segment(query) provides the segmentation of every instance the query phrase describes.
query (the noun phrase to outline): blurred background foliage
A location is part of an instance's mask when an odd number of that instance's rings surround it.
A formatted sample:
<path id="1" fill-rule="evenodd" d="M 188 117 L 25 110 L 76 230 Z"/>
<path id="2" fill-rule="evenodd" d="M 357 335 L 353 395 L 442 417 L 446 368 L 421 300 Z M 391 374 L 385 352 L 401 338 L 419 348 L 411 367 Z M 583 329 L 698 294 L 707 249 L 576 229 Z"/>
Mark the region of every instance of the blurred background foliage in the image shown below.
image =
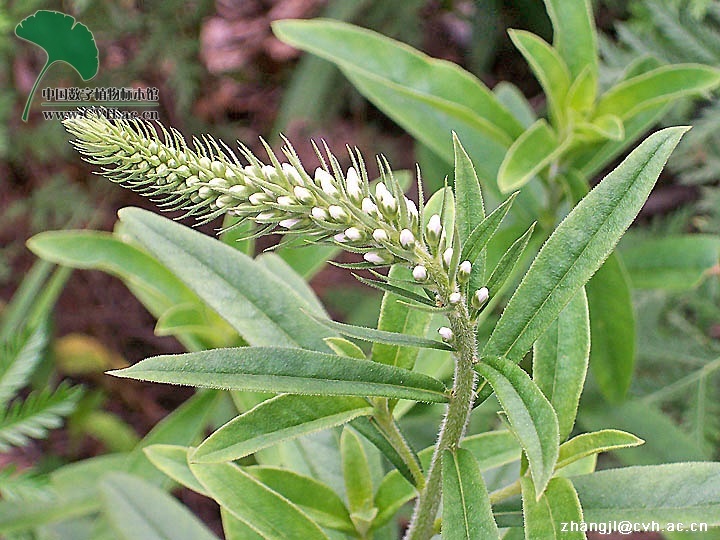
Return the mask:
<path id="1" fill-rule="evenodd" d="M 129 205 L 149 207 L 140 197 L 97 179 L 72 150 L 58 121 L 43 121 L 38 95 L 26 125 L 19 114 L 44 56 L 13 36 L 14 25 L 37 9 L 56 9 L 70 14 L 93 30 L 100 52 L 101 67 L 97 78 L 83 84 L 72 69 L 62 63 L 51 70 L 40 86 L 123 86 L 158 87 L 160 94 L 160 119 L 187 135 L 209 132 L 229 143 L 239 139 L 259 151 L 258 135 L 277 145 L 281 131 L 291 139 L 307 167 L 316 167 L 309 139 L 324 139 L 340 155 L 347 143 L 360 147 L 367 157 L 382 152 L 396 168 L 411 168 L 419 160 L 430 190 L 441 185 L 447 170 L 414 145 L 412 139 L 358 94 L 334 66 L 313 56 L 303 56 L 271 35 L 270 21 L 285 18 L 329 17 L 368 27 L 467 68 L 492 87 L 504 79 L 518 85 L 537 111 L 545 107 L 542 92 L 504 30 L 511 27 L 530 30 L 550 40 L 552 31 L 541 0 L 408 0 L 400 3 L 377 0 L 86 0 L 62 1 L 0 1 L 0 300 L 7 304 L 2 313 L 5 326 L 21 337 L 3 344 L 0 381 L 24 344 L 42 319 L 42 342 L 30 370 L 7 387 L 17 396 L 15 415 L 32 399 L 40 412 L 34 392 L 65 379 L 87 386 L 83 397 L 65 383 L 58 387 L 60 412 L 5 447 L 0 435 L 0 491 L 5 498 L 34 496 L 34 475 L 17 476 L 15 468 L 47 471 L 66 461 L 126 449 L 189 395 L 189 391 L 150 385 L 126 385 L 102 376 L 102 372 L 151 355 L 183 350 L 173 338 L 153 335 L 154 320 L 119 282 L 105 274 L 79 271 L 70 276 L 34 261 L 23 242 L 38 231 L 72 227 L 112 228 L 117 208 Z M 682 440 L 699 459 L 720 457 L 720 267 L 716 264 L 700 283 L 681 291 L 635 290 L 639 355 L 630 400 L 611 408 L 589 392 L 579 420 L 585 428 L 605 426 L 610 416 L 617 427 L 642 435 L 645 429 L 665 430 L 667 441 Z M 611 81 L 634 58 L 649 54 L 669 63 L 698 62 L 720 66 L 720 0 L 597 0 L 595 17 L 601 30 L 601 81 Z M 680 146 L 628 241 L 691 232 L 720 235 L 720 103 L 714 95 L 703 101 L 677 102 L 664 123 L 695 125 Z M 325 266 L 310 282 L 337 320 L 372 326 L 377 320 L 380 293 L 357 284 L 347 272 Z M 424 415 L 438 412 L 422 405 L 410 412 L 403 425 L 418 449 L 432 443 L 434 424 Z M 657 461 L 672 461 L 677 447 L 654 445 Z M 41 440 L 69 414 L 70 429 Z M 497 421 L 492 408 L 474 420 L 488 425 Z M 30 317 L 27 306 L 40 297 L 45 308 Z M 633 463 L 639 453 L 625 452 L 625 462 Z"/>

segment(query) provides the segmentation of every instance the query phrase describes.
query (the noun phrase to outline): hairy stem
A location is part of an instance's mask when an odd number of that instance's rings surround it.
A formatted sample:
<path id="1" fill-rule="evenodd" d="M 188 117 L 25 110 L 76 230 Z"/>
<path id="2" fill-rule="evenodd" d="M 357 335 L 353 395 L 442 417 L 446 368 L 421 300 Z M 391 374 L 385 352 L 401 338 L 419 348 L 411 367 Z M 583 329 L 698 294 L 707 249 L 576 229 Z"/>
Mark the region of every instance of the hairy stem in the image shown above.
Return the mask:
<path id="1" fill-rule="evenodd" d="M 422 468 L 409 444 L 400 431 L 398 426 L 389 409 L 387 398 L 380 398 L 375 404 L 376 412 L 375 417 L 378 427 L 383 432 L 387 439 L 408 467 L 414 480 L 414 484 L 418 490 L 422 490 L 425 485 L 425 478 Z"/>
<path id="2" fill-rule="evenodd" d="M 427 473 L 425 488 L 421 491 L 414 510 L 411 523 L 405 537 L 406 540 L 429 540 L 433 535 L 433 527 L 440 503 L 442 488 L 441 461 L 444 450 L 457 448 L 464 433 L 472 407 L 476 379 L 473 365 L 477 358 L 477 350 L 474 325 L 471 321 L 466 304 L 462 302 L 447 316 L 454 336 L 455 354 L 455 371 L 452 391 L 430 466 Z M 451 292 L 451 287 L 446 278 L 442 280 L 444 272 L 429 260 L 427 264 L 429 274 L 434 278 L 440 289 L 440 295 L 445 301 Z"/>

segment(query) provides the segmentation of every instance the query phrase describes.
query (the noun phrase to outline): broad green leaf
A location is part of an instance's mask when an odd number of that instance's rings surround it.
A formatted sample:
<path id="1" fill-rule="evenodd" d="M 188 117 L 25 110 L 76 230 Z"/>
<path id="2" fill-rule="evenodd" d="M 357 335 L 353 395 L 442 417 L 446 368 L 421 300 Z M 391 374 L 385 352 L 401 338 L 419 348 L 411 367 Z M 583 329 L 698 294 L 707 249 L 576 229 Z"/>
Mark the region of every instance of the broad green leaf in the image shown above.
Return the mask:
<path id="1" fill-rule="evenodd" d="M 625 449 L 615 456 L 621 463 L 629 465 L 652 465 L 670 462 L 701 461 L 711 458 L 699 445 L 696 440 L 678 428 L 671 418 L 652 405 L 635 400 L 618 405 L 610 405 L 597 400 L 592 407 L 583 407 L 578 420 L 584 429 L 600 430 L 609 425 L 635 434 L 646 442 L 642 447 Z"/>
<path id="2" fill-rule="evenodd" d="M 459 447 L 455 452 L 445 449 L 442 458 L 443 498 L 442 523 L 442 538 L 449 540 L 500 539 L 500 534 L 493 517 L 492 510 L 486 486 L 477 462 L 471 452 Z"/>
<path id="3" fill-rule="evenodd" d="M 517 194 L 513 194 L 485 218 L 473 229 L 462 248 L 462 252 L 460 256 L 461 261 L 467 260 L 474 262 L 488 243 L 493 237 L 499 226 L 507 214 L 513 203 Z"/>
<path id="4" fill-rule="evenodd" d="M 427 342 L 432 342 L 432 348 L 448 348 L 440 346 L 441 342 L 424 339 L 432 317 L 431 313 L 419 311 L 397 301 L 402 297 L 387 291 L 383 297 L 381 305 L 377 331 L 390 333 L 395 337 L 403 336 L 406 338 L 415 337 Z M 371 359 L 376 362 L 412 370 L 415 364 L 419 351 L 417 347 L 408 344 L 390 343 L 370 340 L 374 342 L 371 351 Z M 412 276 L 407 269 L 399 265 L 394 265 L 389 272 L 389 278 L 408 279 Z"/>
<path id="5" fill-rule="evenodd" d="M 264 253 L 255 258 L 256 262 L 271 272 L 282 281 L 287 284 L 292 291 L 297 295 L 300 300 L 308 305 L 312 313 L 322 316 L 327 316 L 325 309 L 305 279 L 292 268 L 287 262 L 277 255 L 273 253 Z"/>
<path id="6" fill-rule="evenodd" d="M 125 466 L 127 472 L 136 475 L 159 485 L 167 485 L 168 481 L 164 474 L 157 470 L 147 458 L 144 452 L 145 447 L 157 444 L 169 444 L 185 446 L 190 446 L 200 439 L 212 416 L 218 398 L 220 394 L 214 391 L 203 391 L 197 393 L 160 422 L 143 438 L 128 456 Z"/>
<path id="7" fill-rule="evenodd" d="M 549 110 L 556 126 L 562 126 L 566 123 L 565 103 L 571 83 L 570 73 L 566 64 L 555 49 L 548 44 L 541 38 L 529 32 L 520 30 L 509 30 L 508 32 L 512 41 L 528 62 L 541 85 L 547 98 Z"/>
<path id="8" fill-rule="evenodd" d="M 508 431 L 493 431 L 467 437 L 462 440 L 461 447 L 471 452 L 482 472 L 518 460 L 521 454 L 521 449 L 515 436 Z M 415 488 L 397 470 L 393 470 L 384 477 L 375 494 L 375 505 L 379 511 L 373 524 L 374 528 L 381 526 L 393 517 L 399 508 L 417 495 Z M 423 467 L 428 468 L 435 446 L 422 450 L 419 455 Z"/>
<path id="9" fill-rule="evenodd" d="M 357 417 L 372 414 L 373 408 L 366 400 L 358 397 L 342 397 L 304 396 L 289 394 L 283 394 L 265 401 L 249 411 L 235 418 L 217 430 L 201 444 L 191 456 L 191 461 L 200 463 L 230 461 L 242 458 L 269 446 L 313 432 L 344 424 Z"/>
<path id="10" fill-rule="evenodd" d="M 527 477 L 521 477 L 522 497 L 526 540 L 582 540 L 586 538 L 584 533 L 579 531 L 571 532 L 562 530 L 562 525 L 572 523 L 579 524 L 583 522 L 583 515 L 579 500 L 572 483 L 567 478 L 553 478 L 549 483 L 546 490 L 538 497 L 531 479 Z"/>
<path id="11" fill-rule="evenodd" d="M 109 519 L 115 531 L 121 539 L 130 540 L 216 540 L 218 539 L 186 508 L 175 499 L 158 488 L 138 477 L 119 473 L 111 473 L 106 476 L 101 485 L 105 514 Z"/>
<path id="12" fill-rule="evenodd" d="M 676 64 L 657 68 L 651 71 L 624 81 L 612 88 L 601 97 L 594 112 L 597 117 L 607 114 L 614 114 L 624 119 L 629 118 L 646 108 L 670 102 L 684 96 L 695 95 L 714 89 L 720 84 L 720 70 L 712 67 L 698 64 Z"/>
<path id="13" fill-rule="evenodd" d="M 264 537 L 256 532 L 250 527 L 238 519 L 232 514 L 224 508 L 220 508 L 223 526 L 223 530 L 226 540 L 264 540 Z"/>
<path id="14" fill-rule="evenodd" d="M 310 477 L 302 475 L 287 469 L 275 467 L 254 466 L 244 468 L 245 471 L 269 488 L 275 491 L 299 507 L 321 526 L 352 533 L 355 529 L 345 505 L 338 495 L 326 485 Z"/>
<path id="15" fill-rule="evenodd" d="M 202 387 L 282 393 L 375 396 L 414 399 L 419 401 L 442 402 L 447 401 L 446 390 L 441 382 L 430 377 L 391 366 L 307 350 L 269 347 L 244 347 L 246 348 L 217 349 L 184 354 L 152 357 L 123 370 L 116 370 L 108 373 L 121 377 Z"/>
<path id="16" fill-rule="evenodd" d="M 532 224 L 528 230 L 514 242 L 506 251 L 495 266 L 486 285 L 491 295 L 495 295 L 499 293 L 523 256 L 534 231 L 535 224 Z"/>
<path id="17" fill-rule="evenodd" d="M 584 115 L 591 111 L 594 106 L 597 92 L 597 72 L 592 69 L 595 66 L 589 65 L 582 70 L 572 83 L 568 91 L 565 106 Z"/>
<path id="18" fill-rule="evenodd" d="M 587 299 L 584 289 L 580 289 L 577 295 L 563 310 L 542 336 L 533 345 L 533 379 L 543 393 L 547 397 L 557 414 L 561 441 L 565 440 L 573 429 L 579 401 L 584 385 L 590 350 L 590 330 Z"/>
<path id="19" fill-rule="evenodd" d="M 481 188 L 473 163 L 455 133 L 453 133 L 454 159 L 454 187 L 456 203 L 456 223 L 461 245 L 465 243 L 471 233 L 485 217 L 485 211 Z"/>
<path id="20" fill-rule="evenodd" d="M 623 122 L 618 116 L 611 114 L 607 114 L 596 118 L 591 122 L 580 122 L 575 127 L 575 135 L 583 138 L 585 144 L 589 141 L 608 139 L 615 141 L 621 141 L 625 138 L 625 134 Z"/>
<path id="21" fill-rule="evenodd" d="M 511 83 L 506 81 L 502 81 L 494 86 L 493 91 L 497 98 L 513 115 L 521 124 L 523 128 L 527 128 L 537 120 L 537 116 L 532 106 L 525 97 L 518 87 Z"/>
<path id="22" fill-rule="evenodd" d="M 505 356 L 518 361 L 608 257 L 620 237 L 632 222 L 644 203 L 669 155 L 687 128 L 668 128 L 651 136 L 584 198 L 557 228 L 544 245 L 508 303 L 483 352 L 483 356 Z"/>
<path id="23" fill-rule="evenodd" d="M 327 535 L 305 514 L 297 506 L 275 491 L 269 488 L 242 469 L 230 463 L 191 464 L 191 470 L 216 502 L 267 540 L 288 540 L 296 538 L 328 539 Z"/>
<path id="24" fill-rule="evenodd" d="M 710 462 L 680 463 L 651 466 L 640 466 L 606 470 L 571 478 L 580 499 L 586 522 L 596 522 L 628 520 L 632 522 L 656 521 L 664 524 L 669 522 L 682 523 L 702 522 L 712 526 L 720 526 L 720 463 Z"/>
<path id="25" fill-rule="evenodd" d="M 611 429 L 582 434 L 572 438 L 560 446 L 558 461 L 556 468 L 560 469 L 587 456 L 591 455 L 623 448 L 638 446 L 644 444 L 643 440 L 629 433 L 623 431 Z"/>
<path id="26" fill-rule="evenodd" d="M 123 225 L 145 248 L 236 329 L 249 344 L 297 347 L 319 350 L 328 350 L 322 339 L 328 336 L 327 331 L 299 310 L 310 307 L 289 285 L 245 255 L 219 241 L 150 212 L 134 208 L 126 208 L 118 212 Z"/>
<path id="27" fill-rule="evenodd" d="M 635 318 L 629 281 L 620 257 L 615 251 L 610 256 L 589 281 L 586 286 L 590 316 L 591 339 L 590 366 L 593 375 L 604 396 L 611 402 L 619 402 L 623 400 L 630 386 L 632 378 L 635 359 Z"/>
<path id="28" fill-rule="evenodd" d="M 342 251 L 339 247 L 332 245 L 313 244 L 300 247 L 279 248 L 277 251 L 284 261 L 289 265 L 300 275 L 306 279 L 310 279 L 325 265 L 327 261 L 331 260 Z"/>
<path id="29" fill-rule="evenodd" d="M 343 474 L 351 518 L 359 532 L 364 536 L 367 532 L 378 511 L 374 506 L 373 496 L 374 492 L 368 459 L 360 439 L 352 430 L 346 427 L 343 430 L 340 442 Z"/>
<path id="30" fill-rule="evenodd" d="M 162 444 L 156 444 L 144 448 L 144 454 L 154 466 L 170 478 L 183 486 L 203 495 L 207 496 L 207 492 L 194 476 L 189 468 L 188 457 L 194 449 L 185 446 Z"/>
<path id="31" fill-rule="evenodd" d="M 720 260 L 720 239 L 715 235 L 697 235 L 667 236 L 660 238 L 648 238 L 628 243 L 627 247 L 621 244 L 621 253 L 633 288 L 656 288 L 678 290 L 692 288 L 698 285 L 711 269 L 717 266 Z"/>
<path id="32" fill-rule="evenodd" d="M 512 361 L 501 357 L 484 357 L 475 367 L 476 371 L 490 383 L 506 414 L 513 431 L 523 448 L 529 463 L 530 471 L 539 493 L 544 490 L 552 475 L 558 455 L 559 437 L 557 417 L 550 403 L 526 373 Z"/>
<path id="33" fill-rule="evenodd" d="M 336 332 L 346 336 L 366 341 L 402 347 L 427 348 L 450 351 L 454 349 L 446 343 L 410 334 L 405 334 L 398 331 L 389 331 L 346 324 L 328 320 L 316 319 L 322 324 Z M 408 319 L 407 315 L 402 319 L 394 321 L 392 325 L 388 322 L 382 326 L 393 326 L 400 330 L 404 329 L 396 323 L 401 323 L 405 327 L 409 325 L 414 325 L 410 328 L 415 328 L 417 333 L 427 328 L 431 315 L 423 312 L 424 320 Z M 382 356 L 376 359 L 373 355 L 373 360 L 384 364 L 393 365 L 390 361 L 396 359 L 398 352 L 392 357 Z M 400 366 L 410 370 L 414 361 L 414 357 L 412 362 L 402 362 L 409 365 Z M 407 306 L 401 304 L 405 310 L 410 310 Z M 418 326 L 422 325 L 422 328 L 416 328 L 415 322 Z M 385 362 L 381 358 L 389 361 Z M 393 293 L 385 293 L 389 295 Z"/>
<path id="34" fill-rule="evenodd" d="M 544 119 L 540 119 L 515 140 L 508 151 L 498 172 L 498 185 L 503 194 L 520 188 L 561 154 L 567 146 L 567 141 L 560 141 L 557 136 Z"/>
<path id="35" fill-rule="evenodd" d="M 589 68 L 592 79 L 596 80 L 598 68 L 597 35 L 593 17 L 592 6 L 590 0 L 545 0 L 545 6 L 552 23 L 554 36 L 553 44 L 567 65 L 573 80 L 582 74 L 583 70 Z"/>
<path id="36" fill-rule="evenodd" d="M 273 30 L 279 38 L 289 44 L 315 54 L 336 64 L 343 69 L 352 69 L 376 77 L 387 85 L 414 91 L 421 95 L 435 97 L 449 103 L 460 105 L 491 124 L 499 127 L 510 137 L 518 136 L 520 129 L 518 123 L 484 84 L 471 74 L 446 61 L 432 59 L 406 45 L 366 29 L 336 21 L 316 19 L 309 21 L 286 20 L 273 23 Z"/>
<path id="37" fill-rule="evenodd" d="M 364 360 L 366 357 L 365 353 L 362 349 L 352 342 L 344 338 L 338 337 L 324 338 L 327 344 L 337 355 L 342 356 Z"/>

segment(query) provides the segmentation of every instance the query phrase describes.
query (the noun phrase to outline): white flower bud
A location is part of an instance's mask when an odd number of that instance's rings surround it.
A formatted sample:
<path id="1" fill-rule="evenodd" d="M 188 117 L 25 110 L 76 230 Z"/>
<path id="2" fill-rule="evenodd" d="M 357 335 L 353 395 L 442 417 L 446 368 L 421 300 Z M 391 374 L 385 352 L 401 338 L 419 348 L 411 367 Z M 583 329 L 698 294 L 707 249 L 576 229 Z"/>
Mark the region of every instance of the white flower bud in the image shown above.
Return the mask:
<path id="1" fill-rule="evenodd" d="M 346 211 L 341 207 L 337 205 L 331 205 L 328 209 L 330 215 L 335 221 L 344 222 L 349 221 L 349 217 Z"/>
<path id="2" fill-rule="evenodd" d="M 465 283 L 469 280 L 472 269 L 471 262 L 466 260 L 461 263 L 458 268 L 457 278 L 460 283 Z"/>
<path id="3" fill-rule="evenodd" d="M 449 297 L 449 303 L 452 304 L 458 304 L 462 300 L 462 296 L 461 293 L 457 292 L 453 292 Z"/>
<path id="4" fill-rule="evenodd" d="M 221 178 L 213 178 L 213 179 L 209 181 L 209 186 L 213 188 L 222 189 L 227 189 L 228 186 L 227 181 Z"/>
<path id="5" fill-rule="evenodd" d="M 211 161 L 208 157 L 204 156 L 201 156 L 199 160 L 199 164 L 202 168 L 206 169 L 210 169 L 211 165 Z"/>
<path id="6" fill-rule="evenodd" d="M 222 208 L 229 205 L 233 203 L 234 201 L 233 197 L 232 197 L 228 195 L 222 195 L 216 199 L 215 204 L 218 208 Z"/>
<path id="7" fill-rule="evenodd" d="M 281 196 L 277 198 L 277 203 L 282 206 L 292 206 L 295 202 L 292 197 L 288 196 Z"/>
<path id="8" fill-rule="evenodd" d="M 258 192 L 250 195 L 248 199 L 251 204 L 256 205 L 261 205 L 269 201 L 270 197 L 266 193 L 262 192 Z"/>
<path id="9" fill-rule="evenodd" d="M 277 176 L 276 168 L 270 165 L 263 165 L 261 169 L 261 172 L 264 177 L 272 182 Z"/>
<path id="10" fill-rule="evenodd" d="M 255 220 L 261 222 L 265 221 L 269 221 L 277 217 L 277 213 L 273 211 L 269 211 L 271 212 L 266 212 L 258 214 Z"/>
<path id="11" fill-rule="evenodd" d="M 472 298 L 471 303 L 473 307 L 479 309 L 488 301 L 489 297 L 489 291 L 487 287 L 483 287 L 477 290 L 476 290 Z"/>
<path id="12" fill-rule="evenodd" d="M 411 199 L 405 198 L 405 202 L 408 212 L 412 217 L 417 218 L 418 216 L 418 210 L 415 204 Z"/>
<path id="13" fill-rule="evenodd" d="M 374 230 L 372 235 L 374 239 L 378 242 L 387 242 L 389 238 L 387 232 L 383 229 L 378 228 Z"/>
<path id="14" fill-rule="evenodd" d="M 376 185 L 375 191 L 376 199 L 381 200 L 384 196 L 389 195 L 391 195 L 385 184 L 382 182 L 378 182 Z"/>
<path id="15" fill-rule="evenodd" d="M 452 341 L 454 337 L 454 335 L 451 329 L 447 327 L 440 327 L 438 330 L 439 335 L 441 336 L 442 340 L 448 343 Z"/>
<path id="16" fill-rule="evenodd" d="M 337 242 L 342 243 L 347 242 L 348 238 L 347 237 L 344 233 L 339 233 L 335 235 L 334 235 L 333 239 Z"/>
<path id="17" fill-rule="evenodd" d="M 446 267 L 449 267 L 451 263 L 454 251 L 452 248 L 449 248 L 444 251 L 443 256 L 443 262 Z"/>
<path id="18" fill-rule="evenodd" d="M 419 282 L 423 282 L 427 280 L 428 275 L 427 274 L 427 269 L 423 265 L 418 265 L 413 268 L 412 273 L 414 279 Z"/>
<path id="19" fill-rule="evenodd" d="M 368 262 L 375 264 L 386 264 L 387 262 L 385 258 L 380 254 L 376 252 L 370 252 L 364 254 L 363 258 Z"/>
<path id="20" fill-rule="evenodd" d="M 362 240 L 364 236 L 362 232 L 358 228 L 354 227 L 350 227 L 344 231 L 345 236 L 351 241 L 358 241 Z"/>
<path id="21" fill-rule="evenodd" d="M 331 196 L 336 195 L 338 192 L 337 188 L 334 185 L 334 179 L 330 173 L 319 167 L 315 170 L 315 181 L 320 184 L 321 189 L 327 194 Z"/>
<path id="22" fill-rule="evenodd" d="M 213 174 L 217 177 L 221 177 L 225 176 L 226 168 L 222 162 L 218 161 L 213 161 L 210 165 L 210 169 Z"/>
<path id="23" fill-rule="evenodd" d="M 377 214 L 378 209 L 375 203 L 371 199 L 366 197 L 362 200 L 361 207 L 363 211 L 367 214 Z"/>
<path id="24" fill-rule="evenodd" d="M 213 194 L 213 190 L 207 186 L 203 186 L 198 190 L 198 194 L 201 198 L 205 199 L 210 198 Z"/>
<path id="25" fill-rule="evenodd" d="M 388 193 L 383 195 L 380 199 L 380 208 L 384 215 L 391 218 L 395 216 L 397 212 L 397 203 L 395 198 Z"/>
<path id="26" fill-rule="evenodd" d="M 427 227 L 427 231 L 432 234 L 439 238 L 442 232 L 442 225 L 440 217 L 438 214 L 433 214 L 430 218 Z"/>
<path id="27" fill-rule="evenodd" d="M 238 198 L 243 198 L 247 195 L 248 189 L 245 185 L 234 185 L 229 188 L 229 192 L 233 197 Z"/>
<path id="28" fill-rule="evenodd" d="M 279 225 L 282 227 L 287 229 L 291 229 L 301 222 L 301 220 L 297 218 L 290 218 L 288 219 L 280 220 Z"/>
<path id="29" fill-rule="evenodd" d="M 402 247 L 408 249 L 413 247 L 415 243 L 415 238 L 412 232 L 408 229 L 403 229 L 400 234 L 399 240 Z"/>
<path id="30" fill-rule="evenodd" d="M 294 194 L 297 198 L 300 201 L 304 204 L 311 204 L 316 200 L 312 194 L 307 188 L 300 186 L 295 186 L 293 190 Z"/>
<path id="31" fill-rule="evenodd" d="M 199 183 L 201 183 L 201 181 L 198 177 L 193 175 L 193 176 L 188 177 L 185 182 L 188 187 L 191 187 Z"/>
<path id="32" fill-rule="evenodd" d="M 361 181 L 360 177 L 354 167 L 349 167 L 347 172 L 346 179 L 346 190 L 349 197 L 356 203 L 361 200 L 362 196 Z"/>
<path id="33" fill-rule="evenodd" d="M 322 208 L 318 207 L 313 207 L 311 211 L 311 214 L 315 219 L 319 220 L 324 221 L 328 219 L 328 214 L 326 210 Z"/>
<path id="34" fill-rule="evenodd" d="M 302 186 L 304 183 L 300 174 L 291 164 L 287 163 L 282 163 L 282 169 L 284 173 L 290 182 L 292 184 L 296 186 Z"/>

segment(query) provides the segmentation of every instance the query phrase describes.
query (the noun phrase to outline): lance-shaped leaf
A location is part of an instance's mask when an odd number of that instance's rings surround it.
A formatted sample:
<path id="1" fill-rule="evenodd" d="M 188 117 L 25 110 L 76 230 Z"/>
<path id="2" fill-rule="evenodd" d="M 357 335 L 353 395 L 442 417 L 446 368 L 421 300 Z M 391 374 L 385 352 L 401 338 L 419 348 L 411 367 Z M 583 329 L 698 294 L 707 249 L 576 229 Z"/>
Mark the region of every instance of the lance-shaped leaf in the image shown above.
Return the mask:
<path id="1" fill-rule="evenodd" d="M 584 70 L 588 69 L 593 80 L 597 80 L 598 63 L 597 44 L 597 34 L 594 22 L 592 7 L 590 0 L 545 0 L 545 6 L 552 23 L 554 36 L 553 44 L 569 68 L 572 80 L 576 79 Z"/>
<path id="2" fill-rule="evenodd" d="M 609 113 L 626 119 L 646 108 L 669 102 L 686 95 L 695 95 L 716 88 L 720 83 L 720 70 L 712 67 L 698 64 L 677 64 L 658 68 L 624 81 L 612 88 L 601 97 L 595 111 L 596 118 Z"/>
<path id="3" fill-rule="evenodd" d="M 528 62 L 546 94 L 549 108 L 556 125 L 563 125 L 566 116 L 564 111 L 566 98 L 571 84 L 570 74 L 567 66 L 556 50 L 539 37 L 529 32 L 517 30 L 509 30 L 509 34 L 512 41 Z"/>
<path id="4" fill-rule="evenodd" d="M 542 495 L 538 497 L 531 479 L 526 477 L 520 477 L 526 540 L 585 540 L 585 534 L 580 531 L 564 531 L 562 524 L 583 522 L 583 515 L 579 500 L 572 483 L 566 478 L 553 478 Z"/>
<path id="5" fill-rule="evenodd" d="M 500 357 L 485 357 L 475 367 L 476 371 L 490 383 L 507 416 L 513 431 L 523 447 L 538 494 L 542 493 L 552 475 L 558 455 L 559 440 L 558 421 L 552 406 L 524 370 L 510 360 Z"/>
<path id="6" fill-rule="evenodd" d="M 217 540 L 215 536 L 187 509 L 175 499 L 158 488 L 137 477 L 119 473 L 111 473 L 103 480 L 101 487 L 104 503 L 104 512 L 108 517 L 116 533 L 122 540 L 133 540 L 137 539 L 150 540 Z"/>
<path id="7" fill-rule="evenodd" d="M 589 522 L 621 521 L 642 522 L 656 521 L 663 524 L 671 522 L 687 524 L 705 522 L 711 527 L 720 525 L 720 463 L 710 462 L 691 463 L 677 463 L 653 466 L 640 466 L 606 470 L 571 478 L 580 499 L 585 519 Z"/>
<path id="8" fill-rule="evenodd" d="M 367 401 L 358 397 L 344 397 L 304 396 L 283 394 L 262 402 L 254 408 L 228 422 L 204 441 L 191 456 L 192 462 L 214 462 L 231 461 L 244 457 L 269 446 L 310 433 L 343 424 L 357 417 L 372 414 L 373 409 Z"/>
<path id="9" fill-rule="evenodd" d="M 483 355 L 508 357 L 518 361 L 608 257 L 621 236 L 633 221 L 647 198 L 670 154 L 687 128 L 666 128 L 654 134 L 645 141 L 579 203 L 553 233 L 540 251 L 507 305 L 484 350 Z"/>
<path id="10" fill-rule="evenodd" d="M 514 193 L 490 214 L 479 223 L 473 230 L 462 247 L 462 252 L 460 256 L 460 260 L 464 260 L 475 261 L 495 233 L 511 207 L 518 193 Z"/>
<path id="11" fill-rule="evenodd" d="M 208 496 L 207 492 L 191 472 L 188 461 L 188 456 L 193 453 L 193 448 L 184 446 L 164 444 L 156 444 L 144 448 L 144 454 L 153 465 L 173 480 L 183 486 L 203 495 Z"/>
<path id="12" fill-rule="evenodd" d="M 229 463 L 191 464 L 191 470 L 208 492 L 220 505 L 263 537 L 269 540 L 285 540 L 289 538 L 311 538 L 320 540 L 328 538 L 321 528 L 293 503 L 252 476 L 241 468 Z"/>
<path id="13" fill-rule="evenodd" d="M 316 318 L 318 322 L 343 335 L 361 340 L 405 347 L 426 348 L 450 351 L 454 349 L 446 343 L 422 337 L 396 332 L 392 332 L 366 327 L 361 327 L 324 319 Z"/>
<path id="14" fill-rule="evenodd" d="M 607 429 L 590 433 L 585 433 L 574 437 L 561 445 L 557 465 L 558 469 L 591 455 L 614 450 L 642 445 L 644 441 L 634 435 L 623 431 L 611 429 Z"/>
<path id="15" fill-rule="evenodd" d="M 323 339 L 330 334 L 301 310 L 313 310 L 311 306 L 280 278 L 242 253 L 219 241 L 153 213 L 135 208 L 124 208 L 118 213 L 126 231 L 138 240 L 153 256 L 170 270 L 222 317 L 226 320 L 252 345 L 278 345 L 328 351 Z"/>
<path id="16" fill-rule="evenodd" d="M 535 224 L 533 223 L 525 233 L 514 242 L 506 251 L 495 266 L 487 282 L 486 286 L 492 295 L 497 294 L 502 288 L 512 273 L 523 256 L 534 231 Z"/>
<path id="17" fill-rule="evenodd" d="M 454 170 L 454 187 L 456 203 L 456 221 L 458 234 L 463 245 L 472 231 L 485 217 L 484 203 L 480 184 L 473 163 L 455 133 L 453 133 L 453 143 L 455 159 Z"/>
<path id="18" fill-rule="evenodd" d="M 340 447 L 345 488 L 350 510 L 350 516 L 358 532 L 362 535 L 366 535 L 377 512 L 373 499 L 373 484 L 369 461 L 359 436 L 350 429 L 344 428 L 340 440 Z"/>
<path id="19" fill-rule="evenodd" d="M 533 346 L 533 379 L 552 405 L 558 416 L 561 441 L 565 440 L 570 433 L 574 424 L 580 397 L 584 385 L 590 350 L 590 328 L 587 299 L 583 288 L 571 302 L 570 302 Z"/>
<path id="20" fill-rule="evenodd" d="M 23 121 L 27 121 L 30 104 L 40 81 L 52 64 L 59 61 L 69 64 L 86 81 L 90 80 L 97 74 L 99 67 L 99 52 L 93 36 L 89 29 L 84 25 L 76 21 L 72 16 L 57 11 L 39 10 L 22 20 L 15 28 L 15 34 L 20 38 L 30 42 L 42 48 L 47 53 L 47 59 L 32 88 L 27 100 L 22 117 Z"/>
<path id="21" fill-rule="evenodd" d="M 443 496 L 442 525 L 442 537 L 448 540 L 500 539 L 500 534 L 493 517 L 492 510 L 486 486 L 482 476 L 477 462 L 471 452 L 459 447 L 455 452 L 445 449 L 442 458 Z"/>
<path id="22" fill-rule="evenodd" d="M 320 395 L 344 395 L 375 396 L 410 399 L 433 402 L 447 402 L 446 390 L 443 383 L 431 377 L 391 366 L 307 350 L 269 347 L 245 347 L 240 348 L 216 349 L 178 355 L 157 356 L 142 361 L 126 369 L 108 372 L 115 376 L 166 383 L 225 389 Z"/>
<path id="23" fill-rule="evenodd" d="M 544 119 L 540 119 L 524 132 L 512 145 L 508 151 L 498 172 L 498 185 L 501 191 L 505 193 L 521 188 L 546 166 L 562 153 L 569 143 L 569 139 L 561 142 L 556 134 Z"/>

